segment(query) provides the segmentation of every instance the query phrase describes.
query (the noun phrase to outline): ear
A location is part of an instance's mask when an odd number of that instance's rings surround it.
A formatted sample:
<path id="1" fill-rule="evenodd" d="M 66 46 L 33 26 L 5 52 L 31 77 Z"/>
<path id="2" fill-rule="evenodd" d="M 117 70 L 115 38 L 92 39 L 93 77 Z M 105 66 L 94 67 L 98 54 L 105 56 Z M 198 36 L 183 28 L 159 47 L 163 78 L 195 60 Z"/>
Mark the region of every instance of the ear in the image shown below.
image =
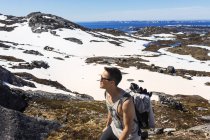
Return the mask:
<path id="1" fill-rule="evenodd" d="M 115 81 L 111 80 L 113 81 L 110 81 L 113 86 L 116 86 Z"/>

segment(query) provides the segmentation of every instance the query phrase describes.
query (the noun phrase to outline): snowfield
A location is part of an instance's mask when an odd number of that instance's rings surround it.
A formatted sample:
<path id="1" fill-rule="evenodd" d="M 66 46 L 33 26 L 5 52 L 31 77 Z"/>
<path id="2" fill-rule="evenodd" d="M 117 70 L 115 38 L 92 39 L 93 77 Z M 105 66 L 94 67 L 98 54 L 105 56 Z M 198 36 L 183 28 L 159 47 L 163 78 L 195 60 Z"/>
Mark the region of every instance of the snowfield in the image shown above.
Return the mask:
<path id="1" fill-rule="evenodd" d="M 173 54 L 167 51 L 167 48 L 160 49 L 160 54 L 165 54 L 158 57 L 145 57 L 157 54 L 157 53 L 141 51 L 145 48 L 143 44 L 148 43 L 148 41 L 121 36 L 116 37 L 119 38 L 123 38 L 131 40 L 131 42 L 124 40 L 121 46 L 117 46 L 107 41 L 113 41 L 111 38 L 116 36 L 105 33 L 99 33 L 111 37 L 107 39 L 96 37 L 89 33 L 78 29 L 56 29 L 56 36 L 48 32 L 40 33 L 33 33 L 27 22 L 19 24 L 12 32 L 0 31 L 0 40 L 17 43 L 20 44 L 16 46 L 10 43 L 3 43 L 13 47 L 14 48 L 5 49 L 0 46 L 0 55 L 11 56 L 30 62 L 36 60 L 42 60 L 47 62 L 51 66 L 47 69 L 34 69 L 30 70 L 22 69 L 12 69 L 10 65 L 17 65 L 17 62 L 10 62 L 0 59 L 0 65 L 13 72 L 27 72 L 32 74 L 38 78 L 47 79 L 57 81 L 72 91 L 83 93 L 93 96 L 97 100 L 104 100 L 104 90 L 99 88 L 99 83 L 100 75 L 103 71 L 103 67 L 108 65 L 94 64 L 86 64 L 85 62 L 86 58 L 95 56 L 124 57 L 128 57 L 128 55 L 137 55 L 144 59 L 150 61 L 145 63 L 163 67 L 173 66 L 177 69 L 184 69 L 210 72 L 210 61 L 199 61 L 188 55 L 183 55 Z M 146 70 L 138 69 L 134 67 L 124 68 L 117 66 L 124 72 L 123 79 L 119 86 L 123 88 L 128 88 L 131 82 L 135 82 L 149 91 L 163 92 L 167 94 L 176 95 L 174 94 L 195 95 L 199 95 L 207 99 L 210 99 L 210 86 L 206 86 L 205 83 L 210 81 L 210 77 L 192 77 L 192 80 L 188 80 L 178 76 L 172 76 Z M 68 93 L 50 86 L 46 86 L 35 83 L 37 88 L 22 87 L 23 89 L 40 90 L 58 93 Z M 149 38 L 144 38 L 152 40 L 162 39 L 169 40 L 174 38 L 174 35 L 166 34 L 156 34 Z M 43 54 L 45 56 L 39 56 L 23 53 L 24 50 L 35 50 Z M 66 38 L 77 38 L 84 44 L 80 44 L 63 39 Z M 55 51 L 49 51 L 43 50 L 45 46 L 53 47 Z M 0 20 L 6 20 L 5 16 L 0 15 Z M 64 58 L 64 60 L 55 59 L 54 57 Z M 91 42 L 91 40 L 101 41 L 99 42 Z M 138 80 L 142 80 L 145 82 L 138 82 Z M 65 56 L 70 56 L 69 58 L 65 58 Z M 205 47 L 204 45 L 199 47 Z"/>

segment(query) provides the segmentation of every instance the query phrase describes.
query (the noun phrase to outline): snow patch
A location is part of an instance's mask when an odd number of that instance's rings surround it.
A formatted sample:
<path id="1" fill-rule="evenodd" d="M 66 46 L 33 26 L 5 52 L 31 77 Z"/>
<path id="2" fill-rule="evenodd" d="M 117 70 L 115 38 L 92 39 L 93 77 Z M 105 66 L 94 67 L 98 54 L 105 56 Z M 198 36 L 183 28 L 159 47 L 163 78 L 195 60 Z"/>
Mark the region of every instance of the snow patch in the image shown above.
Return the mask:
<path id="1" fill-rule="evenodd" d="M 187 45 L 190 47 L 196 47 L 205 49 L 210 50 L 210 47 L 208 46 L 196 45 Z"/>
<path id="2" fill-rule="evenodd" d="M 8 18 L 6 16 L 2 15 L 0 15 L 0 20 L 6 20 Z"/>
<path id="3" fill-rule="evenodd" d="M 5 67 L 12 72 L 27 72 L 32 74 L 38 78 L 45 79 L 49 79 L 53 81 L 57 81 L 72 91 L 83 93 L 93 96 L 97 100 L 104 100 L 104 90 L 100 88 L 100 74 L 104 71 L 103 67 L 108 65 L 92 64 L 86 64 L 85 62 L 86 58 L 97 56 L 120 57 L 124 56 L 125 57 L 134 56 L 142 58 L 151 62 L 144 62 L 150 64 L 154 64 L 158 66 L 165 67 L 171 65 L 180 70 L 180 68 L 210 72 L 210 60 L 204 63 L 189 56 L 183 55 L 173 54 L 167 51 L 167 48 L 161 49 L 159 53 L 141 51 L 146 47 L 142 46 L 149 41 L 147 41 L 121 36 L 116 38 L 125 38 L 130 40 L 133 42 L 122 41 L 121 46 L 117 46 L 108 42 L 109 40 L 93 36 L 93 35 L 79 29 L 61 29 L 55 30 L 57 36 L 53 35 L 49 32 L 37 33 L 33 33 L 27 22 L 19 24 L 12 32 L 0 31 L 1 40 L 23 44 L 15 46 L 10 43 L 6 43 L 14 47 L 7 50 L 0 47 L 0 55 L 14 56 L 27 62 L 29 62 L 36 60 L 41 60 L 45 61 L 49 64 L 50 68 L 46 69 L 38 69 L 36 68 L 32 70 L 15 69 L 9 68 L 13 65 L 19 64 L 16 62 L 8 62 L 4 60 L 0 60 L 0 65 Z M 173 95 L 176 94 L 199 95 L 207 99 L 210 99 L 209 93 L 210 87 L 204 84 L 209 81 L 209 77 L 193 77 L 193 80 L 188 80 L 178 76 L 172 76 L 146 70 L 136 69 L 135 67 L 125 68 L 118 67 L 124 72 L 123 79 L 119 86 L 123 88 L 128 88 L 131 82 L 127 79 L 134 79 L 132 80 L 141 86 L 148 89 L 148 91 L 155 91 Z M 52 87 L 36 84 L 37 88 L 33 90 L 45 90 L 50 92 L 65 93 Z M 151 40 L 164 39 L 173 39 L 173 35 L 166 34 L 168 35 L 161 34 L 158 38 L 152 37 L 146 38 Z M 37 56 L 23 53 L 24 50 L 37 50 L 45 56 Z M 63 39 L 70 37 L 80 39 L 83 43 L 82 45 Z M 45 46 L 53 47 L 56 52 L 43 50 Z M 165 54 L 158 57 L 145 57 L 161 53 L 159 54 Z M 103 41 L 105 42 L 90 42 L 91 40 Z M 59 57 L 65 60 L 58 60 L 53 57 Z M 103 33 L 103 34 L 112 37 L 114 36 Z M 70 56 L 69 58 L 65 58 L 66 54 Z M 142 79 L 145 82 L 137 82 Z M 27 87 L 22 87 L 25 89 L 30 89 Z"/>

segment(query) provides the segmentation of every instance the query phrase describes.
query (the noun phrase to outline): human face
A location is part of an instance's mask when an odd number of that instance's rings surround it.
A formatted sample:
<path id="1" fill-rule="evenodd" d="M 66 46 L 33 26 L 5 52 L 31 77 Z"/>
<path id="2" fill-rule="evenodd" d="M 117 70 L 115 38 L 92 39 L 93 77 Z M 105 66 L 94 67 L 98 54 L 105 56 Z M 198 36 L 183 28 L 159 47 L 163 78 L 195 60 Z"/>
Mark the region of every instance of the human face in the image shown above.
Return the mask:
<path id="1" fill-rule="evenodd" d="M 112 82 L 112 81 L 109 77 L 109 73 L 106 71 L 104 71 L 101 75 L 100 84 L 100 88 L 102 88 L 107 89 L 110 85 Z"/>

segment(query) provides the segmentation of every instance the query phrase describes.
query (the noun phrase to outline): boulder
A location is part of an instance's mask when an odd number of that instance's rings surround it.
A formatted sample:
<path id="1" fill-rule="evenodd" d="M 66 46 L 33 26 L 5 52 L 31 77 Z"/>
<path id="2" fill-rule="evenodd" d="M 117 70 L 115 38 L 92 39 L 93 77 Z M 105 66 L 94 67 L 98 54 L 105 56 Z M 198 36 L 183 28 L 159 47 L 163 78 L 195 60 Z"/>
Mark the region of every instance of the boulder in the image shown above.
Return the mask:
<path id="1" fill-rule="evenodd" d="M 24 86 L 35 87 L 35 85 L 33 83 L 25 81 L 22 79 L 16 76 L 6 69 L 1 66 L 0 67 L 0 81 L 4 82 L 17 86 L 22 87 Z"/>
<path id="2" fill-rule="evenodd" d="M 44 55 L 39 52 L 34 50 L 26 50 L 24 51 L 23 52 L 23 53 L 37 55 L 42 56 Z"/>
<path id="3" fill-rule="evenodd" d="M 81 45 L 84 43 L 82 41 L 76 38 L 72 38 L 74 37 L 70 38 L 64 38 L 64 39 Z"/>
<path id="4" fill-rule="evenodd" d="M 183 104 L 178 101 L 174 99 L 172 98 L 174 97 L 168 97 L 163 95 L 159 95 L 159 99 L 160 103 L 168 106 L 175 109 L 185 112 L 186 110 L 183 105 Z"/>
<path id="5" fill-rule="evenodd" d="M 93 100 L 95 99 L 91 96 L 86 94 L 76 94 L 76 97 L 82 100 L 94 101 Z"/>
<path id="6" fill-rule="evenodd" d="M 176 71 L 174 67 L 172 66 L 168 66 L 167 68 L 167 72 L 171 74 L 176 73 Z"/>
<path id="7" fill-rule="evenodd" d="M 49 132 L 56 129 L 60 127 L 60 124 L 57 123 L 53 121 L 42 120 L 38 118 L 35 118 L 29 117 L 19 112 L 5 108 L 1 106 L 0 107 L 0 138 L 3 140 L 42 140 L 46 138 Z"/>
<path id="8" fill-rule="evenodd" d="M 45 45 L 44 50 L 51 51 L 55 50 L 54 49 L 54 48 L 47 46 L 46 47 Z"/>
<path id="9" fill-rule="evenodd" d="M 32 61 L 31 63 L 27 62 L 23 63 L 19 63 L 19 65 L 14 66 L 11 68 L 22 69 L 31 69 L 38 68 L 42 68 L 46 69 L 50 67 L 47 62 L 41 61 Z"/>
<path id="10" fill-rule="evenodd" d="M 210 133 L 210 123 L 206 124 L 193 127 L 188 129 L 190 131 L 196 131 L 194 130 L 202 131 Z"/>
<path id="11" fill-rule="evenodd" d="M 210 116 L 201 116 L 201 118 L 200 119 L 206 122 L 210 122 Z"/>
<path id="12" fill-rule="evenodd" d="M 28 104 L 27 103 L 25 96 L 23 96 L 12 91 L 8 86 L 4 85 L 2 81 L 0 81 L 0 105 L 6 108 L 7 108 L 19 111 L 24 111 Z"/>

